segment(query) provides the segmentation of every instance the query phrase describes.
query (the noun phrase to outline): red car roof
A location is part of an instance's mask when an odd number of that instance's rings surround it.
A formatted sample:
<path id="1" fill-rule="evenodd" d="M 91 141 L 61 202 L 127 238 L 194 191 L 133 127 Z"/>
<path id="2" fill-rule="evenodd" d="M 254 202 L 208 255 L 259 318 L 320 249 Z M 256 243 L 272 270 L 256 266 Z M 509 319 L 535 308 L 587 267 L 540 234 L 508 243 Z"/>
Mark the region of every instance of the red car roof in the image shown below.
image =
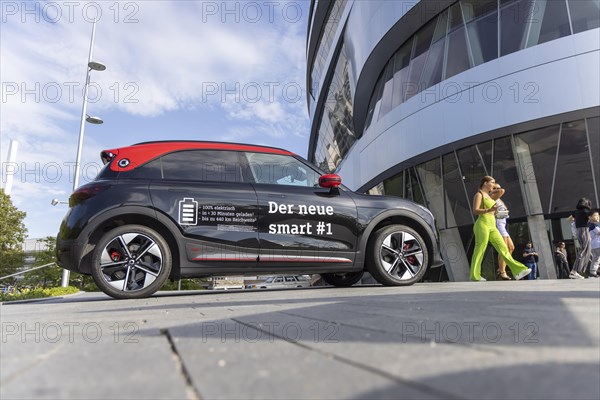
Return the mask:
<path id="1" fill-rule="evenodd" d="M 101 151 L 101 158 L 105 164 L 114 158 L 118 159 L 109 166 L 112 171 L 119 172 L 130 171 L 143 164 L 162 155 L 172 152 L 195 149 L 218 150 L 245 151 L 287 155 L 294 155 L 294 153 L 282 149 L 263 146 L 232 143 L 193 141 L 164 141 L 160 142 L 149 142 L 136 144 L 131 146 Z"/>

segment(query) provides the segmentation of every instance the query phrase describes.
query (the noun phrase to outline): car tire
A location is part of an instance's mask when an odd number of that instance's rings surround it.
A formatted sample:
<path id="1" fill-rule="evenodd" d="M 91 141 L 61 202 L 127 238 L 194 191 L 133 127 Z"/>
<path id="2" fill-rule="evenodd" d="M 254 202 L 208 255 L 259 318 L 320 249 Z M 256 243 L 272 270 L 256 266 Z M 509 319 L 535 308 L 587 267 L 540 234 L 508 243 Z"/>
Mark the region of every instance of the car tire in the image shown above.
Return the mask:
<path id="1" fill-rule="evenodd" d="M 148 297 L 161 288 L 170 274 L 172 266 L 171 252 L 167 243 L 162 236 L 155 231 L 147 227 L 139 225 L 126 225 L 111 230 L 104 234 L 96 245 L 92 255 L 92 266 L 91 271 L 95 283 L 106 294 L 117 299 L 134 299 Z"/>
<path id="2" fill-rule="evenodd" d="M 353 285 L 360 281 L 363 275 L 363 270 L 358 272 L 342 273 L 329 273 L 321 274 L 321 278 L 327 283 L 334 286 L 339 287 L 348 287 Z"/>
<path id="3" fill-rule="evenodd" d="M 428 262 L 428 249 L 426 243 L 419 233 L 407 226 L 401 225 L 389 225 L 378 230 L 370 240 L 367 252 L 367 269 L 378 282 L 387 286 L 401 286 L 413 284 L 421 279 L 427 270 Z"/>

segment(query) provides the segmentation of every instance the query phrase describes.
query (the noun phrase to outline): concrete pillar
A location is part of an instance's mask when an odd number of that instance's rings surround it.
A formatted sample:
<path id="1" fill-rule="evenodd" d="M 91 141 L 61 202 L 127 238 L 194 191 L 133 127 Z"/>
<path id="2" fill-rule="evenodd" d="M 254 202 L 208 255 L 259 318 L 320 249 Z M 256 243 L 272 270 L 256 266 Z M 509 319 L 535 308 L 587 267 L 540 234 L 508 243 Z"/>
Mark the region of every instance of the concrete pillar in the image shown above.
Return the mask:
<path id="1" fill-rule="evenodd" d="M 450 281 L 469 281 L 470 264 L 465 251 L 465 247 L 457 227 L 448 229 L 440 230 L 440 250 L 443 257 L 447 273 Z"/>

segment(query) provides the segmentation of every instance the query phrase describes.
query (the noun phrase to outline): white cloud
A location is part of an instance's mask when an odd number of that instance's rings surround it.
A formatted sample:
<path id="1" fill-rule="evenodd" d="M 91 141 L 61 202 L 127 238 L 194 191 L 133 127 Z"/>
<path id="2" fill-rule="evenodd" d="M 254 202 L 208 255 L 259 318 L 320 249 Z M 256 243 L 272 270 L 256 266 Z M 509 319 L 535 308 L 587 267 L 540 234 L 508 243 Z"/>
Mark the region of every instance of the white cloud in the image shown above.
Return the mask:
<path id="1" fill-rule="evenodd" d="M 2 83 L 2 101 L 0 105 L 0 157 L 4 161 L 10 138 L 19 140 L 18 172 L 47 169 L 43 172 L 15 176 L 12 198 L 18 207 L 28 212 L 27 222 L 31 235 L 43 236 L 55 233 L 58 227 L 48 230 L 57 221 L 49 216 L 60 211 L 58 206 L 48 211 L 50 197 L 66 197 L 70 193 L 81 110 L 83 84 L 92 25 L 82 17 L 85 7 L 92 16 L 95 5 L 102 6 L 102 15 L 97 25 L 93 59 L 107 64 L 106 72 L 92 71 L 91 80 L 102 91 L 97 101 L 88 103 L 88 114 L 102 116 L 118 110 L 131 118 L 121 124 L 152 118 L 159 124 L 178 126 L 179 112 L 192 113 L 207 109 L 222 126 L 221 140 L 248 141 L 277 146 L 288 137 L 308 141 L 305 92 L 293 103 L 280 89 L 285 85 L 296 85 L 305 90 L 305 34 L 308 3 L 289 3 L 304 7 L 302 18 L 293 23 L 281 13 L 287 2 L 278 2 L 275 9 L 269 10 L 262 5 L 262 17 L 256 22 L 248 2 L 191 2 L 154 1 L 150 2 L 113 2 L 77 3 L 71 11 L 65 2 L 51 2 L 62 10 L 62 18 L 56 18 L 49 6 L 47 16 L 24 15 L 19 9 L 16 15 L 3 14 L 0 41 L 0 79 Z M 87 127 L 82 159 L 85 164 L 98 164 L 98 149 L 116 147 L 125 141 L 118 133 L 124 129 L 112 123 L 96 128 Z M 275 91 L 264 90 L 258 101 L 250 101 L 238 87 L 275 87 Z M 61 179 L 55 182 L 46 178 L 55 164 L 61 166 Z M 231 10 L 238 6 L 238 15 L 222 12 L 224 3 Z M 143 136 L 145 141 L 166 139 L 165 135 Z M 43 222 L 45 212 L 53 222 Z M 236 94 L 223 93 L 223 89 L 232 89 Z M 50 3 L 35 3 L 39 9 Z M 289 7 L 288 14 L 294 16 L 293 7 Z M 15 3 L 19 7 L 26 7 L 24 2 Z M 97 97 L 98 91 L 92 89 L 91 94 Z M 209 92 L 216 86 L 217 93 Z"/>

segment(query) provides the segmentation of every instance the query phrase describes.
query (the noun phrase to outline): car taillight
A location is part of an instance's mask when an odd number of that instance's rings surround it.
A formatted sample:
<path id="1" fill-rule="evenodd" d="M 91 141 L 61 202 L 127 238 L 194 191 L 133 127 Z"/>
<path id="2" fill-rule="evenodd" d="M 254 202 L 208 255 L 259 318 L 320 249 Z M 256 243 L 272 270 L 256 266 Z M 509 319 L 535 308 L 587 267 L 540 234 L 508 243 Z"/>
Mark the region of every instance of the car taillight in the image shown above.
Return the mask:
<path id="1" fill-rule="evenodd" d="M 72 207 L 88 199 L 97 195 L 110 187 L 110 185 L 93 185 L 91 186 L 85 186 L 80 188 L 73 192 L 69 198 L 69 206 Z"/>

